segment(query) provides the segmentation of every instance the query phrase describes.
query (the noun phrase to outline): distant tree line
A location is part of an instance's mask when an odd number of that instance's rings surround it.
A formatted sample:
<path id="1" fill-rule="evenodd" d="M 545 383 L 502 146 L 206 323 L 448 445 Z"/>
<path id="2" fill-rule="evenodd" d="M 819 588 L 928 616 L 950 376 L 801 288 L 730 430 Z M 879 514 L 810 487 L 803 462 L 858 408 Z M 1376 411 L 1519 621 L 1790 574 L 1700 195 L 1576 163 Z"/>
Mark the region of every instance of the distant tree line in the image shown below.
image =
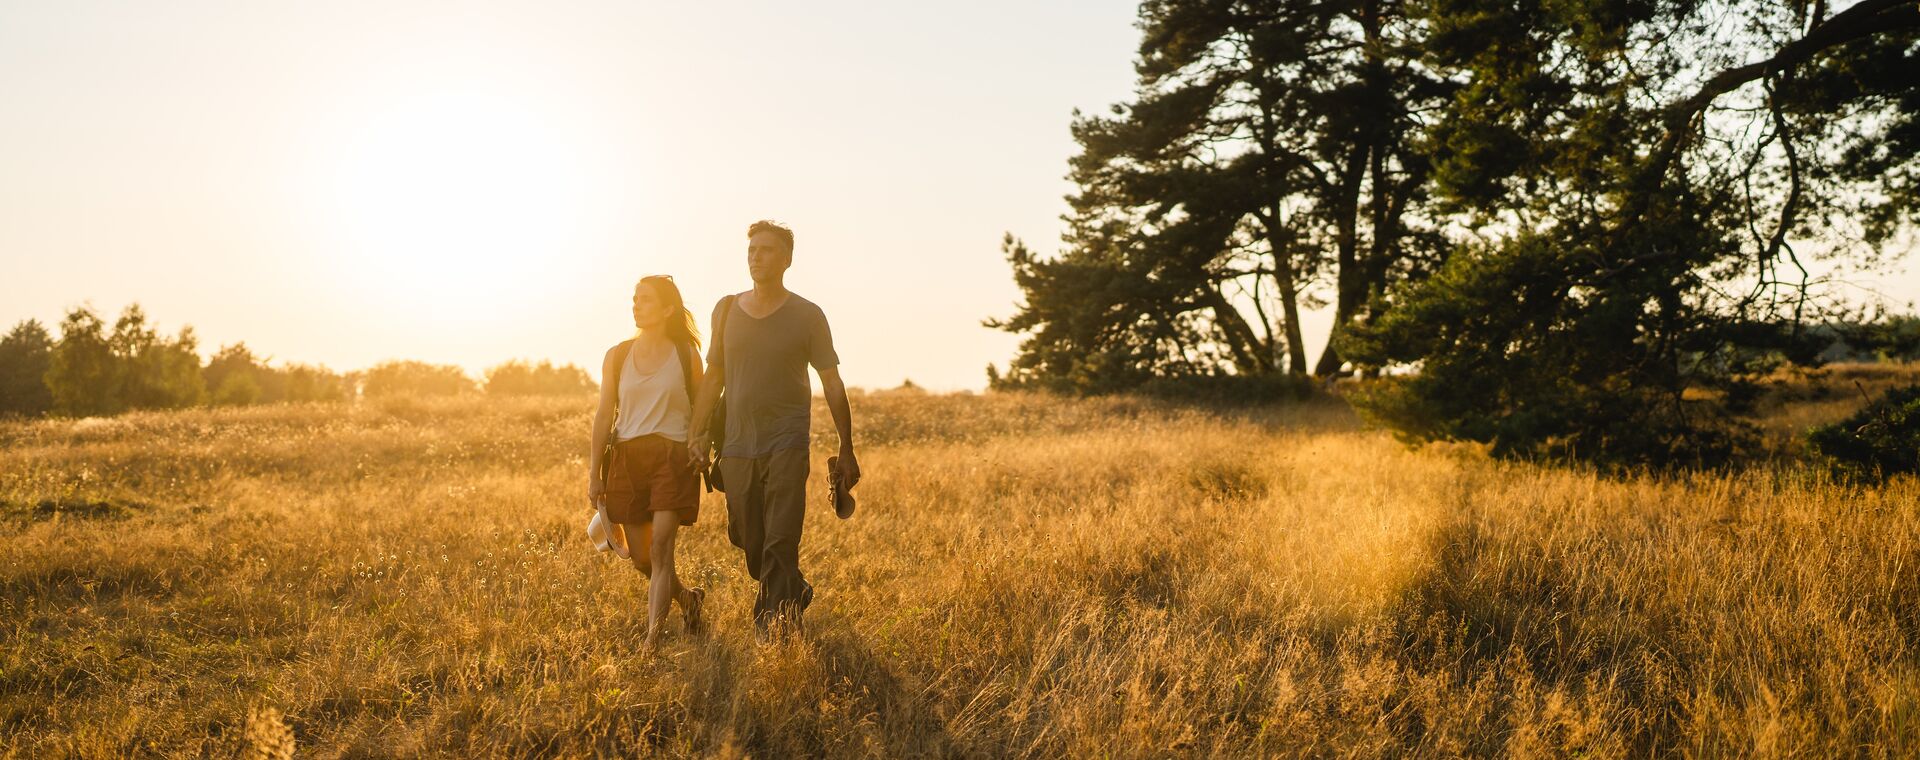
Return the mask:
<path id="1" fill-rule="evenodd" d="M 1622 464 L 1707 461 L 1728 455 L 1749 431 L 1738 419 L 1753 376 L 1779 362 L 1819 356 L 1817 325 L 1861 324 L 1808 273 L 1813 258 L 1852 263 L 1899 255 L 1920 193 L 1920 5 L 1908 0 L 1683 2 L 1679 1 L 1351 0 L 1149 0 L 1140 5 L 1136 92 L 1129 101 L 1074 120 L 1069 226 L 1059 253 L 1041 256 L 1010 235 L 1002 245 L 1024 297 L 1012 316 L 987 323 L 1024 336 L 1007 370 L 989 370 L 995 386 L 1039 386 L 1091 392 L 1136 388 L 1171 378 L 1307 376 L 1396 371 L 1357 400 L 1364 413 L 1412 438 L 1487 441 L 1499 454 L 1565 456 Z M 1335 313 L 1325 352 L 1309 365 L 1301 311 L 1325 305 Z"/>
<path id="2" fill-rule="evenodd" d="M 318 366 L 290 362 L 276 366 L 241 343 L 225 346 L 203 363 L 191 326 L 172 336 L 160 335 L 138 304 L 128 306 L 110 328 L 90 306 L 71 309 L 60 324 L 57 337 L 37 320 L 21 320 L 0 341 L 0 416 L 105 416 L 135 409 L 165 409 L 204 405 L 230 406 L 286 402 L 335 401 L 398 395 L 454 395 L 479 392 L 505 396 L 591 393 L 598 388 L 578 366 L 510 361 L 489 369 L 482 387 L 457 366 L 391 360 L 357 372 L 340 373 Z"/>

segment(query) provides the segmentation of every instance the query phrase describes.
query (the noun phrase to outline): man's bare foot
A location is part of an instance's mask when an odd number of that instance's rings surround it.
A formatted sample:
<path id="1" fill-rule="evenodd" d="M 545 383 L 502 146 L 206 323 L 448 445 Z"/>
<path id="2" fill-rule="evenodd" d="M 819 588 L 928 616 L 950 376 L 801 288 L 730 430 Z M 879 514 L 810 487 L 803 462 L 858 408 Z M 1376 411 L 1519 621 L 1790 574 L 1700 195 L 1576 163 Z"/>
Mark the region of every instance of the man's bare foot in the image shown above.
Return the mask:
<path id="1" fill-rule="evenodd" d="M 651 629 L 648 634 L 643 645 L 643 650 L 646 654 L 651 655 L 658 652 L 660 643 L 660 633 L 658 629 Z"/>

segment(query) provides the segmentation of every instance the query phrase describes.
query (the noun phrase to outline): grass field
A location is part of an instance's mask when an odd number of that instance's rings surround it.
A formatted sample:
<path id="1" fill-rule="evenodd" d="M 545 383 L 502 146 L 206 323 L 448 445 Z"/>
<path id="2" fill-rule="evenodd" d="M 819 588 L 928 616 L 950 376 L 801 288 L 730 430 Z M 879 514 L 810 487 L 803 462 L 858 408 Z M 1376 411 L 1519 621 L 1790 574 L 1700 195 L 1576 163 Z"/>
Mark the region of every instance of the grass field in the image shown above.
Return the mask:
<path id="1" fill-rule="evenodd" d="M 855 396 L 865 478 L 855 519 L 836 521 L 820 494 L 831 434 L 820 436 L 802 564 L 819 589 L 804 641 L 755 645 L 746 616 L 753 590 L 725 533 L 725 508 L 710 495 L 698 525 L 682 533 L 681 573 L 708 591 L 710 634 L 672 633 L 658 658 L 643 658 L 644 579 L 628 565 L 591 551 L 583 537 L 587 399 L 415 400 L 134 414 L 114 419 L 0 424 L 0 754 L 8 757 L 215 756 L 286 749 L 313 757 L 529 755 L 910 756 L 1913 756 L 1920 751 L 1920 483 L 1904 478 L 1870 491 L 1831 482 L 1808 467 L 1626 479 L 1488 459 L 1471 446 L 1402 447 L 1331 401 L 1220 414 L 1136 400 L 887 392 Z M 1786 427 L 1845 414 L 1839 407 L 1801 412 Z"/>

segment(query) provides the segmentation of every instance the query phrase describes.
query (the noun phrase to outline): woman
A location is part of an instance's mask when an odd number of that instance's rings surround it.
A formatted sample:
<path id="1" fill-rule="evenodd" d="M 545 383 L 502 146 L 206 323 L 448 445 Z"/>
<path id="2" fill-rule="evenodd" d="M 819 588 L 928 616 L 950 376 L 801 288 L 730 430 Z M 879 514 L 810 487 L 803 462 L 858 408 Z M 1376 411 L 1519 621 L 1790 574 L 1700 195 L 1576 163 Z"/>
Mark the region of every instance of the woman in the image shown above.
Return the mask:
<path id="1" fill-rule="evenodd" d="M 649 577 L 647 649 L 657 648 L 663 620 L 672 602 L 679 602 L 689 631 L 699 630 L 704 592 L 681 585 L 674 566 L 674 544 L 678 526 L 695 524 L 699 505 L 699 481 L 687 448 L 691 406 L 689 389 L 698 387 L 701 378 L 700 341 L 694 319 L 669 275 L 643 277 L 635 286 L 631 314 L 639 333 L 608 350 L 603 365 L 601 392 L 593 428 L 589 481 L 589 498 L 635 545 L 629 556 L 636 567 Z M 598 477 L 605 465 L 605 481 Z"/>

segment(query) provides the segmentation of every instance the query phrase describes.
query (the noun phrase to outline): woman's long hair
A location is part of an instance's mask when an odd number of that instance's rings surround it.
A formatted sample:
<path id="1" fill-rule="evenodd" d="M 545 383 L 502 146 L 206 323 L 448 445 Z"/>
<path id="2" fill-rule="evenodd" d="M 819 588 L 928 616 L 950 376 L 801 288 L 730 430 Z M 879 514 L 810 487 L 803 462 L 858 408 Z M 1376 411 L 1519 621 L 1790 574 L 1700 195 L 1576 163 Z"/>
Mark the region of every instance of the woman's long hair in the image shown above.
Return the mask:
<path id="1" fill-rule="evenodd" d="M 642 278 L 639 282 L 653 288 L 658 296 L 669 305 L 670 313 L 665 323 L 667 337 L 674 345 L 688 347 L 694 357 L 700 357 L 702 342 L 695 316 L 686 306 L 681 293 L 670 275 L 651 275 Z"/>

